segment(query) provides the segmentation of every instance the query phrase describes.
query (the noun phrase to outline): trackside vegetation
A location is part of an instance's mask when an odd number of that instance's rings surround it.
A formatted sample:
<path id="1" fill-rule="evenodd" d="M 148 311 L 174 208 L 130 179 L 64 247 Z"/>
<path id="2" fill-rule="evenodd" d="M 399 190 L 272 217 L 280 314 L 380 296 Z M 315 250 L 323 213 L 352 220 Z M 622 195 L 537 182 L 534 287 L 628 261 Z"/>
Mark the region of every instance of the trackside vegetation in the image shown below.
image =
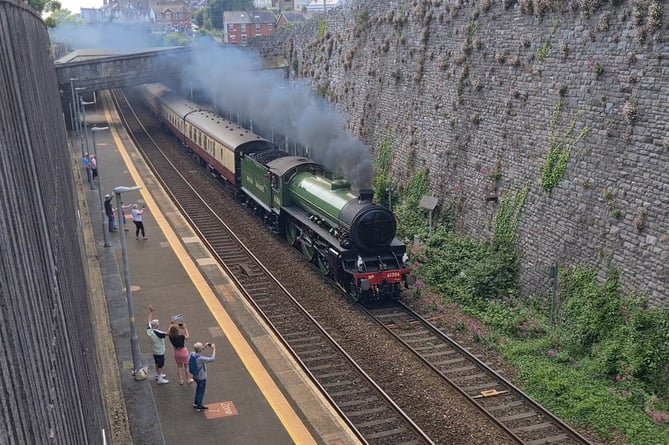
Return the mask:
<path id="1" fill-rule="evenodd" d="M 478 324 L 462 325 L 457 328 L 471 331 L 471 340 L 499 353 L 518 370 L 519 383 L 529 395 L 570 424 L 596 432 L 605 443 L 644 445 L 669 443 L 669 310 L 648 308 L 642 295 L 621 291 L 617 272 L 612 269 L 604 280 L 588 267 L 561 268 L 559 275 L 557 293 L 559 303 L 550 317 L 549 296 L 521 296 L 519 286 L 519 253 L 516 245 L 519 223 L 529 188 L 507 191 L 500 202 L 492 239 L 476 239 L 453 231 L 456 207 L 448 203 L 443 206 L 437 225 L 428 236 L 428 214 L 418 206 L 419 199 L 429 191 L 428 172 L 424 171 L 415 174 L 398 193 L 398 200 L 394 208 L 400 233 L 409 245 L 415 238 L 423 241 L 411 248 L 412 260 L 420 282 L 407 298 L 430 298 L 433 310 L 446 311 L 456 307 L 478 320 Z M 385 178 L 376 183 L 387 187 L 388 168 L 384 167 Z M 454 196 L 453 203 L 462 198 Z"/>

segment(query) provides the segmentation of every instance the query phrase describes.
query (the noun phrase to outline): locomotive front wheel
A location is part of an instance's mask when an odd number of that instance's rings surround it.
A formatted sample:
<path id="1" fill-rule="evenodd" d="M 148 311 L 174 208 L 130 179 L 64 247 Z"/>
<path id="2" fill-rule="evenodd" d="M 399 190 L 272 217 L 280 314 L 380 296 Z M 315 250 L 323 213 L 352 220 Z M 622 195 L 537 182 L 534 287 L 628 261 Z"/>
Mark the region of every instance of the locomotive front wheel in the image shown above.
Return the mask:
<path id="1" fill-rule="evenodd" d="M 351 281 L 348 292 L 354 302 L 359 302 L 361 296 L 359 290 L 356 285 L 355 281 Z"/>
<path id="2" fill-rule="evenodd" d="M 326 258 L 322 255 L 318 253 L 317 260 L 317 264 L 320 271 L 324 276 L 329 276 L 331 272 L 331 269 L 329 263 Z"/>

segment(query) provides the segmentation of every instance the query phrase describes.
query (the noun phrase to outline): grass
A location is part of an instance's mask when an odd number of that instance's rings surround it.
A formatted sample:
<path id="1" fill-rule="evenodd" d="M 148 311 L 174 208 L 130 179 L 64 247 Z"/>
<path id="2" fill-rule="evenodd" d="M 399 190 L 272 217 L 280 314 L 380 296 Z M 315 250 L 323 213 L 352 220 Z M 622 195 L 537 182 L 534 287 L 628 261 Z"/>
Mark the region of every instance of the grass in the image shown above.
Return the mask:
<path id="1" fill-rule="evenodd" d="M 547 337 L 528 340 L 508 339 L 500 344 L 500 352 L 518 369 L 521 383 L 528 394 L 559 417 L 575 425 L 585 426 L 595 431 L 608 443 L 627 443 L 631 445 L 656 445 L 669 444 L 669 425 L 656 425 L 651 418 L 637 403 L 633 396 L 635 390 L 616 391 L 616 382 L 595 378 L 588 372 L 587 367 L 568 362 L 563 364 L 558 356 L 550 357 L 547 347 L 549 343 Z M 619 442 L 623 436 L 628 442 Z"/>

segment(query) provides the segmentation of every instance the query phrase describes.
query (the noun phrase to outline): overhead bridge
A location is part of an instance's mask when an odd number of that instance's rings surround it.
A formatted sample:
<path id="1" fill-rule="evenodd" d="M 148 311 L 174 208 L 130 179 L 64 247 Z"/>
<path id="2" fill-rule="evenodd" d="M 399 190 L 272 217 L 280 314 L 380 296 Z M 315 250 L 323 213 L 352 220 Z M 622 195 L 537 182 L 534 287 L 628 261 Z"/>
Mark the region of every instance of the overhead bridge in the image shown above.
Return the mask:
<path id="1" fill-rule="evenodd" d="M 95 91 L 120 88 L 154 82 L 160 82 L 181 77 L 184 66 L 190 59 L 190 47 L 170 47 L 130 53 L 122 53 L 112 50 L 79 50 L 69 54 L 55 62 L 57 77 L 63 103 L 63 109 L 69 121 L 73 114 L 66 111 L 78 108 L 72 106 L 76 99 L 88 93 Z"/>
<path id="2" fill-rule="evenodd" d="M 190 47 L 170 47 L 130 53 L 122 53 L 111 50 L 81 50 L 71 53 L 55 62 L 58 81 L 60 88 L 64 91 L 74 87 L 83 92 L 117 88 L 167 80 L 181 75 L 184 61 L 190 60 Z"/>
<path id="3" fill-rule="evenodd" d="M 119 51 L 99 49 L 89 50 L 77 50 L 56 61 L 55 66 L 65 114 L 69 123 L 73 115 L 72 110 L 76 110 L 75 101 L 81 96 L 94 91 L 121 88 L 155 82 L 163 82 L 182 78 L 184 68 L 189 65 L 192 51 L 190 47 L 168 47 L 151 49 L 129 53 L 123 53 Z M 287 64 L 283 57 L 274 57 L 263 58 L 263 69 L 286 69 Z"/>

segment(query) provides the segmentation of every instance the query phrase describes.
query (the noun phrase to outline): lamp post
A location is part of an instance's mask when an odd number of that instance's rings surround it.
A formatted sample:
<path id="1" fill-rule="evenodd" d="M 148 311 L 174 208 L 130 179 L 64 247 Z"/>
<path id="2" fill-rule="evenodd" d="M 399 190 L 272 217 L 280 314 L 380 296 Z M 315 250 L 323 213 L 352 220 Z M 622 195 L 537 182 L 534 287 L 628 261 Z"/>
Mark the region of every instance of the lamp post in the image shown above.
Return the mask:
<path id="1" fill-rule="evenodd" d="M 77 126 L 78 118 L 78 110 L 77 101 L 75 96 L 75 92 L 74 81 L 79 79 L 74 78 L 70 78 L 71 94 L 71 125 L 73 130 L 78 133 L 78 124 Z M 76 115 L 76 120 L 75 118 Z"/>
<path id="2" fill-rule="evenodd" d="M 85 105 L 89 105 L 95 102 L 85 102 L 82 98 L 80 103 L 82 107 L 83 113 L 83 127 L 84 137 L 86 149 L 84 155 L 88 161 L 87 163 L 89 166 L 87 174 L 89 185 L 92 191 L 94 187 L 92 180 L 90 168 L 90 162 L 89 147 L 87 135 L 87 125 L 86 118 Z"/>
<path id="3" fill-rule="evenodd" d="M 142 367 L 137 331 L 135 326 L 134 309 L 132 295 L 126 240 L 125 231 L 119 229 L 120 235 L 122 256 L 123 260 L 126 294 L 128 309 L 130 328 L 130 339 L 133 363 L 133 374 L 136 380 L 141 380 L 146 377 L 145 373 L 139 372 Z M 121 195 L 124 193 L 141 189 L 141 186 L 133 186 L 129 187 L 123 186 L 114 187 L 117 208 L 121 210 Z M 118 226 L 122 228 L 123 211 L 117 211 Z"/>
<path id="4" fill-rule="evenodd" d="M 110 230 L 105 230 L 105 219 L 106 215 L 104 209 L 104 204 L 102 194 L 102 186 L 100 174 L 99 165 L 96 164 L 98 177 L 98 191 L 101 208 L 102 216 L 102 228 L 104 240 L 104 247 L 110 247 L 111 245 L 108 238 L 108 231 Z M 99 131 L 109 130 L 109 127 L 105 126 L 106 127 L 91 127 L 93 147 L 93 150 L 96 163 L 98 162 L 96 146 L 95 133 Z M 121 209 L 117 209 L 118 212 Z"/>
<path id="5" fill-rule="evenodd" d="M 81 91 L 83 93 L 87 89 L 83 87 L 74 87 L 75 94 L 76 98 L 75 107 L 76 118 L 77 128 L 77 132 L 81 137 L 82 123 L 80 119 L 80 116 L 82 112 L 82 108 L 81 103 L 84 101 L 83 96 L 79 96 Z M 83 139 L 82 141 L 82 151 L 83 149 Z"/>

